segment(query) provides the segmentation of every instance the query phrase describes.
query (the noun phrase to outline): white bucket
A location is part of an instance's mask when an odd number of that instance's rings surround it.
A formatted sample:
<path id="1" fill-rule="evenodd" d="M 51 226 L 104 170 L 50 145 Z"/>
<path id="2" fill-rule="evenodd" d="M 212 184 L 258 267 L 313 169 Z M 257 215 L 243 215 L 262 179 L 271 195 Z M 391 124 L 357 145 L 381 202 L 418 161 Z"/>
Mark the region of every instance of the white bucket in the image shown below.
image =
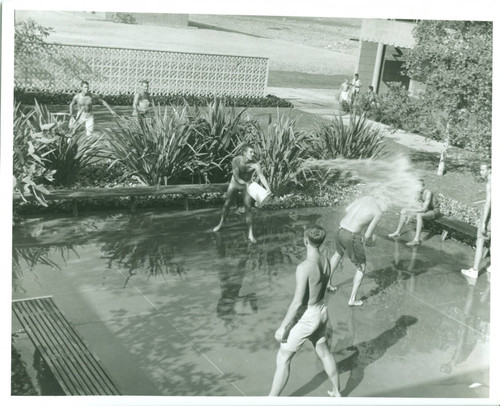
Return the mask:
<path id="1" fill-rule="evenodd" d="M 271 193 L 257 183 L 256 182 L 252 182 L 248 187 L 248 193 L 256 202 L 258 207 L 259 206 L 263 206 L 266 202 L 269 197 L 270 197 Z"/>

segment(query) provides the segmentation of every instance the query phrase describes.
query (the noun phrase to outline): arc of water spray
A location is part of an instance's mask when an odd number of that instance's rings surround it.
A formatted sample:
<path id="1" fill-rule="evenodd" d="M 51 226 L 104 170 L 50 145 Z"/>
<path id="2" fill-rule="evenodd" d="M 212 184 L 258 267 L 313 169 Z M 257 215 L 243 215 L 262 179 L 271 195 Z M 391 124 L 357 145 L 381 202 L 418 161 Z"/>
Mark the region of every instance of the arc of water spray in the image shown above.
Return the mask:
<path id="1" fill-rule="evenodd" d="M 351 174 L 362 183 L 365 185 L 363 194 L 372 196 L 382 199 L 387 202 L 389 206 L 396 207 L 403 207 L 416 208 L 421 187 L 418 175 L 413 168 L 408 158 L 402 154 L 398 154 L 388 158 L 380 159 L 349 159 L 339 158 L 327 160 L 306 160 L 301 166 L 302 170 L 314 168 L 321 169 L 328 171 L 337 171 L 343 174 Z"/>

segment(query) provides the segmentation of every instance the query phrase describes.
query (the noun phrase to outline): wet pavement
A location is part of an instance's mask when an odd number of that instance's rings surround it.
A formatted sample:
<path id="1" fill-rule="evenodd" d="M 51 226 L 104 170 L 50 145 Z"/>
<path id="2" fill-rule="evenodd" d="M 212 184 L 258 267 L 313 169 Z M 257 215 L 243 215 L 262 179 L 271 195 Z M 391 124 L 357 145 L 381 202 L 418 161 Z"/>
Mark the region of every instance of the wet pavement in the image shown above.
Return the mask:
<path id="1" fill-rule="evenodd" d="M 306 255 L 302 240 L 304 225 L 318 223 L 328 229 L 325 252 L 331 256 L 335 230 L 338 226 L 340 212 L 332 209 L 309 209 L 259 212 L 256 219 L 257 245 L 247 243 L 243 215 L 232 214 L 227 227 L 215 235 L 210 230 L 218 221 L 219 209 L 205 209 L 189 212 L 148 211 L 132 215 L 120 212 L 75 218 L 61 217 L 30 218 L 13 230 L 13 300 L 50 295 L 98 357 L 123 395 L 222 396 L 260 396 L 268 393 L 273 375 L 278 344 L 272 338 L 293 296 L 295 267 Z M 327 298 L 331 322 L 330 345 L 341 371 L 340 379 L 343 395 L 353 397 L 489 397 L 489 281 L 485 273 L 477 281 L 465 279 L 458 270 L 469 266 L 473 258 L 473 250 L 451 240 L 441 242 L 440 236 L 432 235 L 419 247 L 409 248 L 404 243 L 412 237 L 411 230 L 398 242 L 385 237 L 396 225 L 396 217 L 388 215 L 378 226 L 375 246 L 367 248 L 368 272 L 359 291 L 366 301 L 360 309 L 346 306 L 355 267 L 346 258 L 334 277 L 340 289 Z M 311 345 L 307 342 L 293 360 L 290 377 L 283 396 L 325 396 L 330 386 Z M 13 342 L 20 347 L 26 364 L 32 364 L 28 337 L 19 333 Z M 19 331 L 18 320 L 13 319 L 13 331 Z"/>

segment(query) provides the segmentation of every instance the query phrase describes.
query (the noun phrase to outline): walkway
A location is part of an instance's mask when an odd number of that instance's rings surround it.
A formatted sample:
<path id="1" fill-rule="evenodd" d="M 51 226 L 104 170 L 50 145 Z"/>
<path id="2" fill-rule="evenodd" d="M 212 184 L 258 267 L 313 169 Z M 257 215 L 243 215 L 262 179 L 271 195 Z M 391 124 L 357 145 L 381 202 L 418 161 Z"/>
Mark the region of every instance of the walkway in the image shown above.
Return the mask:
<path id="1" fill-rule="evenodd" d="M 284 99 L 293 103 L 294 107 L 299 110 L 326 118 L 330 118 L 337 112 L 338 106 L 337 91 L 333 91 L 329 89 L 309 89 L 287 88 L 268 87 L 267 93 Z M 393 132 L 388 126 L 381 124 L 382 134 L 386 137 L 397 143 L 419 151 L 434 153 L 440 154 L 443 148 L 443 143 L 428 139 L 420 135 L 410 133 L 400 130 Z"/>

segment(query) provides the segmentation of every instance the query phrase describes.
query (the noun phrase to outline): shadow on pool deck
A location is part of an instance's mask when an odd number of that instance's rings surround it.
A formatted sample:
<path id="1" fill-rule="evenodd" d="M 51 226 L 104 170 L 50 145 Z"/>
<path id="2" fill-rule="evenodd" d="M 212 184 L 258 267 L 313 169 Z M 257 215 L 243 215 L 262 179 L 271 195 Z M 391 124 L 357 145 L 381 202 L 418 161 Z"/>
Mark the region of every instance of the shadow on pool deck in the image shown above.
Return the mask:
<path id="1" fill-rule="evenodd" d="M 295 281 L 294 270 L 305 254 L 302 239 L 304 225 L 315 223 L 325 226 L 328 232 L 325 251 L 332 255 L 334 233 L 338 225 L 340 211 L 330 208 L 260 212 L 256 218 L 257 244 L 248 244 L 243 217 L 233 214 L 227 227 L 216 235 L 209 230 L 217 221 L 220 210 L 206 209 L 189 212 L 148 211 L 135 214 L 115 213 L 76 218 L 33 218 L 14 228 L 13 249 L 18 260 L 14 271 L 13 298 L 51 295 L 99 357 L 124 394 L 191 396 L 261 396 L 268 392 L 274 371 L 277 344 L 272 337 L 290 302 Z M 433 237 L 414 250 L 379 236 L 374 247 L 367 248 L 368 271 L 359 292 L 367 299 L 363 307 L 354 309 L 347 306 L 354 268 L 347 259 L 333 277 L 341 288 L 327 299 L 331 323 L 330 344 L 339 364 L 342 390 L 347 397 L 400 396 L 406 388 L 410 397 L 440 397 L 433 388 L 452 382 L 443 393 L 451 397 L 488 397 L 485 384 L 480 391 L 467 388 L 474 382 L 485 382 L 489 367 L 489 319 L 488 282 L 483 275 L 472 285 L 457 271 L 470 263 L 473 250 L 452 241 L 440 243 Z M 307 343 L 296 356 L 284 396 L 324 396 L 329 385 L 311 346 Z M 396 218 L 387 217 L 381 222 L 377 234 L 385 236 L 395 225 Z"/>

